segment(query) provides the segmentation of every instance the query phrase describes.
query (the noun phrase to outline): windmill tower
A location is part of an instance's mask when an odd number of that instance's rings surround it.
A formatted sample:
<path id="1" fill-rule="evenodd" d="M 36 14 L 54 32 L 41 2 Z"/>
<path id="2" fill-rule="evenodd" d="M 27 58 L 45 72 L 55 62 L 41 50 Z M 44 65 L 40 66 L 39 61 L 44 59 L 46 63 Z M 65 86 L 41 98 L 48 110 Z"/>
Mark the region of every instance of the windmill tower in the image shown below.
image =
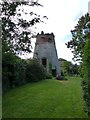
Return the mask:
<path id="1" fill-rule="evenodd" d="M 46 71 L 52 74 L 53 76 L 60 75 L 60 65 L 58 59 L 56 47 L 54 38 L 54 34 L 53 33 L 49 34 L 50 33 L 44 34 L 43 30 L 40 35 L 39 32 L 36 37 L 36 42 L 34 52 L 33 58 L 35 59 L 39 59 L 37 60 L 45 67 Z"/>

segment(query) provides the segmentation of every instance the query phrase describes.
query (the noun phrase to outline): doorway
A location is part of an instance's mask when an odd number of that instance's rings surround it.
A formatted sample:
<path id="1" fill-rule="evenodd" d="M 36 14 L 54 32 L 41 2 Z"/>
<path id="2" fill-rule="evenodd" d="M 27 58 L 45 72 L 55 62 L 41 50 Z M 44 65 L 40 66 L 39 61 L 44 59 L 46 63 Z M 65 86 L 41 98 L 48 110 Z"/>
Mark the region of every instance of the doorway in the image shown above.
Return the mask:
<path id="1" fill-rule="evenodd" d="M 55 78 L 56 76 L 56 69 L 52 69 L 52 74 Z"/>
<path id="2" fill-rule="evenodd" d="M 46 58 L 42 58 L 42 65 L 46 68 L 47 63 L 47 59 Z"/>

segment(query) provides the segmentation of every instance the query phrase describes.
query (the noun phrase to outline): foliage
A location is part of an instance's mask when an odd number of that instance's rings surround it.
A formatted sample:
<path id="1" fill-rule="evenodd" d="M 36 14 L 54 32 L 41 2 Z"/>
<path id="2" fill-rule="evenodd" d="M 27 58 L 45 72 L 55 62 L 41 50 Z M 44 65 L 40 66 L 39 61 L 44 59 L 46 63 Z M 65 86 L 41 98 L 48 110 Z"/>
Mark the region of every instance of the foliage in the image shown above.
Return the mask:
<path id="1" fill-rule="evenodd" d="M 19 59 L 17 59 L 16 63 L 14 65 L 14 74 L 13 78 L 14 76 L 15 86 L 21 85 L 25 83 L 26 83 L 26 73 L 25 75 L 26 69 L 26 61 Z"/>
<path id="2" fill-rule="evenodd" d="M 83 90 L 83 94 L 85 102 L 86 111 L 88 114 L 89 117 L 90 115 L 90 38 L 87 38 L 86 43 L 84 48 L 83 61 L 82 69 L 83 79 L 82 86 Z"/>
<path id="3" fill-rule="evenodd" d="M 3 92 L 7 90 L 8 89 L 24 84 L 28 82 L 35 82 L 45 79 L 47 74 L 42 65 L 40 65 L 37 61 L 33 60 L 23 60 L 19 58 L 14 55 L 12 54 L 14 53 L 10 53 L 6 54 L 5 58 L 8 58 L 6 59 L 3 58 L 2 65 L 2 82 Z"/>
<path id="4" fill-rule="evenodd" d="M 64 73 L 67 75 L 71 75 L 72 73 L 72 63 L 67 61 L 64 61 L 63 65 Z"/>
<path id="5" fill-rule="evenodd" d="M 25 64 L 24 60 L 22 60 L 19 58 L 14 54 L 10 52 L 3 54 L 2 59 L 2 84 L 3 92 L 10 88 L 11 88 L 24 83 L 25 81 Z"/>
<path id="6" fill-rule="evenodd" d="M 1 18 L 2 22 L 1 23 L 2 29 L 1 33 L 2 32 L 1 36 L 2 40 L 2 77 L 2 83 L 3 91 L 5 91 L 10 88 L 15 87 L 19 85 L 23 84 L 27 82 L 26 79 L 26 71 L 28 67 L 27 66 L 29 65 L 26 61 L 21 59 L 18 57 L 17 56 L 23 52 L 24 53 L 28 52 L 29 54 L 31 51 L 31 38 L 35 35 L 32 31 L 32 27 L 36 24 L 44 21 L 41 20 L 41 16 L 37 14 L 32 11 L 29 10 L 29 8 L 33 7 L 34 6 L 41 6 L 43 5 L 39 4 L 37 0 L 35 1 L 37 2 L 32 1 L 14 2 L 10 0 L 8 1 L 2 1 L 1 4 L 2 9 L 1 10 Z M 33 79 L 35 75 L 39 81 L 39 77 L 41 80 L 42 74 L 37 76 L 38 73 L 34 73 L 36 72 L 32 73 Z M 24 17 L 22 17 L 28 14 L 30 16 L 30 20 L 29 21 Z M 28 7 L 28 11 L 25 11 L 24 7 Z M 41 70 L 43 69 L 37 65 L 38 66 L 37 69 Z M 45 16 L 43 16 L 43 18 L 48 18 Z M 35 68 L 31 68 L 33 72 L 34 69 Z M 30 78 L 28 77 L 28 79 L 32 79 Z M 42 73 L 44 71 L 41 71 L 41 72 Z"/>
<path id="7" fill-rule="evenodd" d="M 70 48 L 71 49 L 74 56 L 74 58 L 72 59 L 77 60 L 82 60 L 82 58 L 84 46 L 86 42 L 87 30 L 90 30 L 90 17 L 88 13 L 86 14 L 84 15 L 86 16 L 82 16 L 78 21 L 77 25 L 75 26 L 74 30 L 71 30 L 72 37 L 72 41 L 71 39 L 67 44 L 66 42 L 67 48 Z"/>
<path id="8" fill-rule="evenodd" d="M 31 60 L 27 62 L 26 71 L 26 81 L 31 82 L 35 82 L 39 81 L 43 79 L 45 79 L 46 75 L 46 73 L 42 65 L 41 65 L 35 60 Z"/>
<path id="9" fill-rule="evenodd" d="M 73 74 L 75 75 L 79 75 L 79 65 L 75 64 L 74 64 L 72 68 Z"/>
<path id="10" fill-rule="evenodd" d="M 62 68 L 63 66 L 63 68 L 61 72 L 62 76 L 64 75 L 62 74 L 71 75 L 78 75 L 79 73 L 79 66 L 76 64 L 74 64 L 68 61 L 64 61 Z"/>
<path id="11" fill-rule="evenodd" d="M 87 12 L 87 14 L 84 15 L 86 16 L 82 16 L 79 20 L 78 23 L 75 27 L 75 29 L 71 31 L 72 35 L 72 40 L 70 41 L 66 44 L 68 48 L 72 49 L 74 51 L 72 51 L 74 55 L 74 59 L 82 61 L 81 62 L 80 67 L 79 71 L 80 69 L 80 74 L 83 79 L 82 83 L 83 93 L 83 97 L 85 101 L 85 104 L 86 110 L 88 114 L 89 117 L 90 115 L 90 16 Z"/>
<path id="12" fill-rule="evenodd" d="M 31 50 L 31 39 L 34 33 L 30 30 L 32 26 L 33 26 L 37 23 L 38 23 L 42 22 L 41 17 L 41 16 L 28 9 L 28 12 L 25 11 L 24 8 L 26 5 L 29 9 L 29 7 L 38 6 L 43 6 L 41 5 L 36 1 L 37 2 L 30 1 L 26 2 L 22 1 L 24 2 L 14 2 L 10 1 L 4 2 L 2 1 L 1 5 L 2 7 L 1 11 L 2 25 L 1 23 L 2 27 L 2 44 L 5 45 L 4 43 L 7 43 L 7 47 L 8 45 L 11 51 L 12 52 L 20 54 L 20 52 L 29 52 L 30 54 Z M 31 18 L 29 21 L 22 16 L 28 15 L 27 14 L 32 17 Z M 24 15 L 21 14 L 23 13 Z M 45 19 L 45 16 L 44 17 Z"/>
<path id="13" fill-rule="evenodd" d="M 46 77 L 44 78 L 48 79 L 52 79 L 53 75 L 52 77 L 52 74 L 48 73 L 46 73 Z"/>
<path id="14" fill-rule="evenodd" d="M 84 69 L 83 68 L 83 64 L 82 62 L 79 66 L 79 73 L 80 77 L 84 78 L 83 77 Z"/>
<path id="15" fill-rule="evenodd" d="M 13 82 L 12 78 L 14 70 L 13 72 L 13 69 L 14 65 L 13 64 L 15 61 L 15 56 L 10 53 L 8 53 L 2 56 L 2 86 L 3 90 L 4 90 L 11 86 L 11 82 Z"/>

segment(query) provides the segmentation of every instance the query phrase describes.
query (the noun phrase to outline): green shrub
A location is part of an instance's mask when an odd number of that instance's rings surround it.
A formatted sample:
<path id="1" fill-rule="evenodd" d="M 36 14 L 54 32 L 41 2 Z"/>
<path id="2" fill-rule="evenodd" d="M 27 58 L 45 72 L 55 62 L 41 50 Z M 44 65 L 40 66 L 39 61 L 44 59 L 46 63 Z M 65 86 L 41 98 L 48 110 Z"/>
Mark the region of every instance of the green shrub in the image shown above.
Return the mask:
<path id="1" fill-rule="evenodd" d="M 46 75 L 46 73 L 42 65 L 41 65 L 35 60 L 31 60 L 27 63 L 26 70 L 26 78 L 27 82 L 35 82 L 39 81 L 43 79 L 45 79 Z"/>
<path id="2" fill-rule="evenodd" d="M 2 84 L 3 92 L 7 91 L 9 89 L 23 84 L 29 82 L 35 82 L 45 79 L 47 74 L 46 73 L 46 72 L 42 65 L 41 65 L 35 60 L 23 60 L 19 58 L 12 53 L 8 53 L 3 55 L 2 68 Z M 47 77 L 50 78 L 50 77 L 51 76 Z"/>
<path id="3" fill-rule="evenodd" d="M 83 76 L 82 74 L 83 79 L 82 84 L 83 92 L 83 96 L 85 103 L 85 110 L 88 114 L 89 117 L 90 115 L 90 39 L 87 39 L 86 42 L 84 49 L 83 58 L 82 71 Z"/>
<path id="4" fill-rule="evenodd" d="M 3 57 L 2 62 L 2 91 L 4 92 L 11 88 L 18 86 L 16 85 L 20 85 L 24 83 L 25 83 L 25 70 L 26 66 L 25 68 L 26 62 L 23 60 L 22 60 L 16 56 L 12 53 L 5 53 L 4 55 L 3 53 L 2 59 Z"/>
<path id="5" fill-rule="evenodd" d="M 15 86 L 17 86 L 25 83 L 26 81 L 25 82 L 26 77 L 25 73 L 26 69 L 26 63 L 22 60 L 20 60 L 16 62 L 14 66 L 14 74 Z"/>
<path id="6" fill-rule="evenodd" d="M 2 91 L 6 91 L 8 89 L 13 86 L 14 76 L 14 67 L 15 59 L 15 55 L 11 53 L 6 53 L 2 55 Z"/>
<path id="7" fill-rule="evenodd" d="M 46 73 L 46 79 L 52 79 L 52 74 L 48 73 Z"/>

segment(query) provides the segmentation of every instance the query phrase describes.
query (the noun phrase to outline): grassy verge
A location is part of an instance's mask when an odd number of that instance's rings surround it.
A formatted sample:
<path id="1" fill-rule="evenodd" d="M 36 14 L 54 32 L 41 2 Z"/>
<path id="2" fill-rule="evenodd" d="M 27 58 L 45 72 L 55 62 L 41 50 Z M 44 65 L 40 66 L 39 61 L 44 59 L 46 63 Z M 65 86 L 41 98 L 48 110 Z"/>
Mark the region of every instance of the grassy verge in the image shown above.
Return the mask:
<path id="1" fill-rule="evenodd" d="M 27 84 L 18 88 L 16 88 L 11 91 L 10 91 L 3 95 L 3 118 L 85 118 L 87 117 L 85 113 L 84 114 L 83 105 L 82 95 L 81 84 L 81 79 L 78 77 L 69 77 L 67 81 L 59 81 L 54 79 L 46 80 L 31 84 Z"/>

